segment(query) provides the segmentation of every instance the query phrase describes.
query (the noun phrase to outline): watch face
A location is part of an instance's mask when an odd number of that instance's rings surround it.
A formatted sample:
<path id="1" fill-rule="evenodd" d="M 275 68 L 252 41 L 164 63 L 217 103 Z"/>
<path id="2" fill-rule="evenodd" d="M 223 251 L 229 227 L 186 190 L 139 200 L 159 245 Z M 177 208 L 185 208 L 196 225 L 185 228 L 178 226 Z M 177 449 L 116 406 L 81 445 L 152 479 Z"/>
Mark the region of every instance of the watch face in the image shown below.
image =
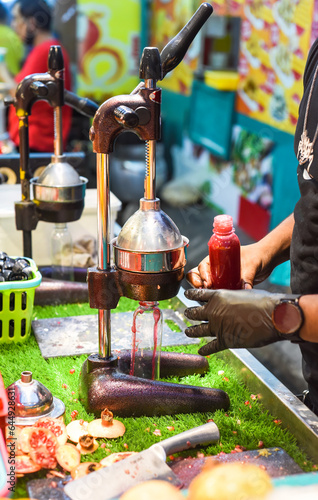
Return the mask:
<path id="1" fill-rule="evenodd" d="M 273 323 L 275 327 L 279 332 L 287 334 L 296 332 L 300 328 L 302 324 L 303 319 L 300 307 L 292 302 L 286 301 L 278 304 L 274 309 L 272 317 Z"/>

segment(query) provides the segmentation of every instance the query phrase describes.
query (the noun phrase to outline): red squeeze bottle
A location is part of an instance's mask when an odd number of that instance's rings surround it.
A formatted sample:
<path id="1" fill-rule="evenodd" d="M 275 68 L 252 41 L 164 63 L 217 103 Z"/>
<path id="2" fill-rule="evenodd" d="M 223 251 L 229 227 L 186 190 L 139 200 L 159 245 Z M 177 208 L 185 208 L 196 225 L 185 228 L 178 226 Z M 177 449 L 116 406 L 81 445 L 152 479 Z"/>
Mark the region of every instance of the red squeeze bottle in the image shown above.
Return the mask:
<path id="1" fill-rule="evenodd" d="M 208 242 L 209 250 L 209 257 L 213 289 L 241 289 L 241 276 L 240 253 L 240 242 L 233 226 L 233 220 L 231 216 L 227 215 L 219 215 L 214 218 L 213 229 L 213 234 Z"/>

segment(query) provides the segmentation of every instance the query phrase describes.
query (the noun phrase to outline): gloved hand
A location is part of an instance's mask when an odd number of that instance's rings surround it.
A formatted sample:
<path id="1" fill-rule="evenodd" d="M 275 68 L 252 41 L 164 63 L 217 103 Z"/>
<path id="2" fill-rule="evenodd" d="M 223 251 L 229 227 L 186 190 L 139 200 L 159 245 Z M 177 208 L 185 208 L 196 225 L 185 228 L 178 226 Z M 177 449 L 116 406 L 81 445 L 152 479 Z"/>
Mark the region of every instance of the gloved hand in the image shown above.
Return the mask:
<path id="1" fill-rule="evenodd" d="M 217 337 L 199 349 L 199 354 L 206 355 L 214 353 L 230 348 L 247 348 L 260 347 L 283 340 L 301 341 L 298 332 L 289 334 L 281 334 L 274 326 L 272 320 L 272 314 L 275 307 L 282 299 L 298 298 L 299 296 L 286 295 L 277 293 L 273 294 L 262 290 L 234 290 L 188 289 L 184 295 L 189 299 L 205 303 L 204 305 L 185 309 L 184 314 L 188 319 L 200 321 L 208 321 L 199 325 L 188 327 L 184 332 L 190 338 L 205 337 Z"/>

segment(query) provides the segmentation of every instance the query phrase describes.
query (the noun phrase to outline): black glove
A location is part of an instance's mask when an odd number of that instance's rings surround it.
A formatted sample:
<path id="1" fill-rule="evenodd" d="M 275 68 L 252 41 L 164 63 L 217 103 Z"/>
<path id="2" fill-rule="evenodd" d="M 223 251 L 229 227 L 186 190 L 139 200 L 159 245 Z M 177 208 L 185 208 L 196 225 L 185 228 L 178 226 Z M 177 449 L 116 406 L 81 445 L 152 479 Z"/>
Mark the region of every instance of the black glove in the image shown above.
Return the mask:
<path id="1" fill-rule="evenodd" d="M 184 332 L 190 338 L 205 337 L 217 337 L 199 349 L 199 354 L 206 355 L 214 353 L 230 348 L 247 348 L 260 347 L 283 340 L 301 341 L 299 334 L 301 323 L 297 331 L 293 333 L 282 333 L 275 328 L 272 319 L 274 308 L 284 299 L 292 302 L 300 297 L 296 295 L 273 294 L 262 290 L 226 290 L 190 289 L 185 292 L 185 296 L 189 299 L 206 303 L 202 306 L 187 308 L 184 313 L 188 319 L 200 321 L 208 321 L 199 325 L 188 327 Z"/>

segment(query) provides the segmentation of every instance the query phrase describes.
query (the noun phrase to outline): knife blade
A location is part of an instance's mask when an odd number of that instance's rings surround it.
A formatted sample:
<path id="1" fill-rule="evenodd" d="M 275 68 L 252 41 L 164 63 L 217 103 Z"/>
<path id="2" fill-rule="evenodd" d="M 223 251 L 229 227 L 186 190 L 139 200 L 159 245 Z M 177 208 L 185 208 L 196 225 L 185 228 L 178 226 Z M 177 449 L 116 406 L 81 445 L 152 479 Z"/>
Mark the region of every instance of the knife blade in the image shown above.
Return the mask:
<path id="1" fill-rule="evenodd" d="M 141 482 L 152 479 L 162 479 L 171 482 L 179 487 L 183 486 L 177 477 L 166 463 L 166 459 L 167 455 L 195 447 L 199 444 L 204 445 L 218 441 L 220 436 L 218 428 L 214 422 L 210 422 L 175 435 L 154 445 L 149 448 L 112 465 L 98 470 L 78 479 L 72 481 L 67 484 L 64 489 L 66 494 L 73 500 L 109 500 L 118 497 L 131 487 Z"/>

